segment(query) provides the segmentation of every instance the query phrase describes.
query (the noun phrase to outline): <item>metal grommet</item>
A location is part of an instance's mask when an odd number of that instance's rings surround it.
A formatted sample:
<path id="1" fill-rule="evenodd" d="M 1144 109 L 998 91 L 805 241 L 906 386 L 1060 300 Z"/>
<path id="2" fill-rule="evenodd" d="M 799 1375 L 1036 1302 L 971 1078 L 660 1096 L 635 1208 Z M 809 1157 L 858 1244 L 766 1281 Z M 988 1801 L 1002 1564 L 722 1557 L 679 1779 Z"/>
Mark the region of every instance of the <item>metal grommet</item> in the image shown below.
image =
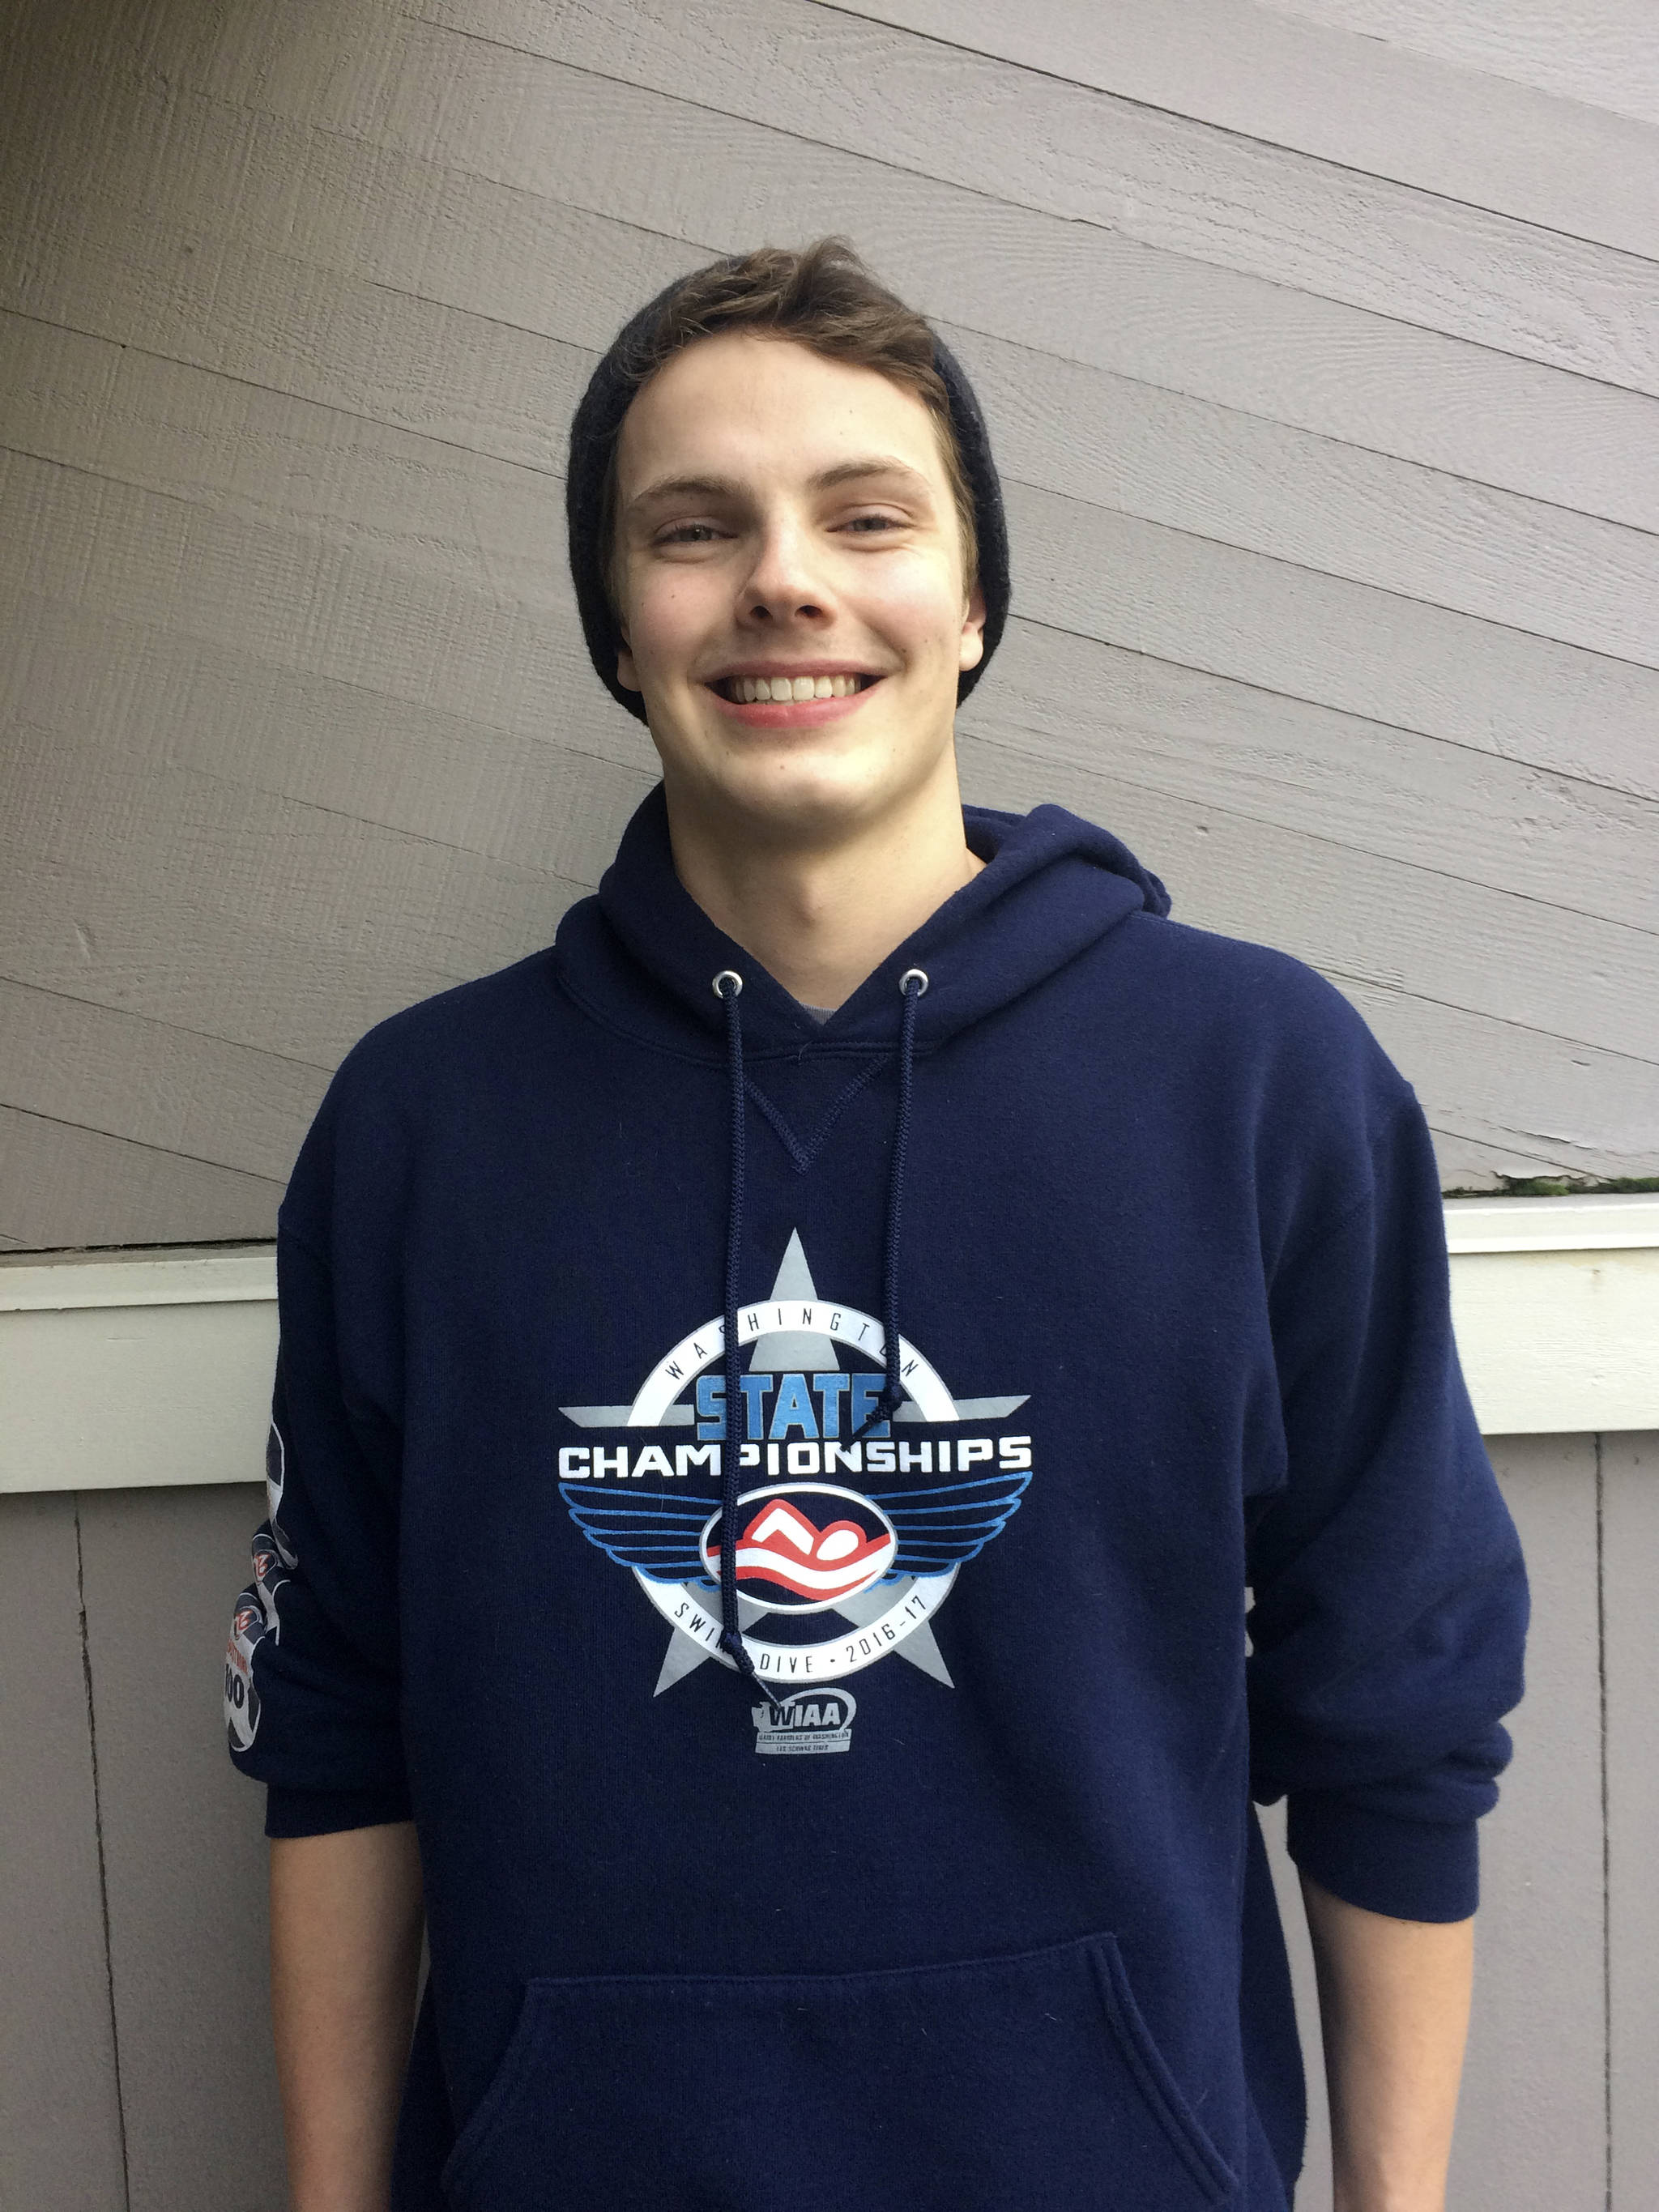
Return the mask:
<path id="1" fill-rule="evenodd" d="M 724 1003 L 728 995 L 734 996 L 741 993 L 744 987 L 742 976 L 735 970 L 726 969 L 719 972 L 712 980 L 712 988 L 715 996 Z M 729 981 L 734 988 L 730 994 L 721 987 Z"/>
<path id="2" fill-rule="evenodd" d="M 918 996 L 925 994 L 929 987 L 929 980 L 927 972 L 919 968 L 912 968 L 906 970 L 899 980 L 898 987 L 902 996 L 908 996 L 908 986 L 914 978 L 921 984 Z"/>

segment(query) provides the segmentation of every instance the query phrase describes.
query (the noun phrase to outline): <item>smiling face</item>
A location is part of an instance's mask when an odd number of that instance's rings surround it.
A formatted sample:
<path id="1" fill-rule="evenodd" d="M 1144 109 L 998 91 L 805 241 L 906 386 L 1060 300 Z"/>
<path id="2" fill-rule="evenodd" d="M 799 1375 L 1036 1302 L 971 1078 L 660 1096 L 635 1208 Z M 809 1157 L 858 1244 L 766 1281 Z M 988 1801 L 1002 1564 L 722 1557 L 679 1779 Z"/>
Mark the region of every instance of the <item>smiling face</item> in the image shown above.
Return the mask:
<path id="1" fill-rule="evenodd" d="M 835 842 L 892 812 L 940 798 L 957 805 L 952 735 L 958 673 L 980 659 L 984 611 L 980 593 L 964 594 L 961 533 L 933 416 L 919 397 L 873 370 L 827 359 L 787 339 L 736 331 L 696 341 L 674 356 L 643 387 L 624 417 L 617 456 L 617 537 L 611 568 L 626 648 L 617 658 L 620 682 L 642 693 L 671 808 L 726 835 L 784 843 Z"/>

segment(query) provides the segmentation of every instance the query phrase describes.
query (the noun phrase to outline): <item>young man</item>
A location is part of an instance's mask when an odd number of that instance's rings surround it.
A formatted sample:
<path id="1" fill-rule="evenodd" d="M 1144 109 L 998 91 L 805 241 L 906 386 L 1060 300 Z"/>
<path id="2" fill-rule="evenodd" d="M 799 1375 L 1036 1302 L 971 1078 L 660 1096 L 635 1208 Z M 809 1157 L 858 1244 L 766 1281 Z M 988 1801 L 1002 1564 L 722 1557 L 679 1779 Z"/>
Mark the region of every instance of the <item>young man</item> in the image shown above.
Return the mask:
<path id="1" fill-rule="evenodd" d="M 1253 1802 L 1287 1796 L 1322 1975 L 1341 2212 L 1431 2212 L 1440 2205 L 1468 2005 L 1477 1845 L 1521 1684 L 1523 1570 L 1457 1370 L 1435 1160 L 1415 1096 L 1339 994 L 1285 956 L 1172 923 L 1164 888 L 1113 836 L 1053 805 L 1019 817 L 961 805 L 952 717 L 1000 634 L 1009 590 L 1000 491 L 975 399 L 951 354 L 836 241 L 714 264 L 657 299 L 620 335 L 576 416 L 568 483 L 572 571 L 599 675 L 648 725 L 663 766 L 598 892 L 564 916 L 553 949 L 383 1023 L 348 1055 L 304 1147 L 283 1206 L 270 1507 L 230 1644 L 232 1755 L 269 1787 L 276 2024 L 296 2209 L 668 2212 L 1285 2211 L 1302 2154 L 1302 2076 L 1280 1931 Z M 423 1903 L 431 1971 L 409 2050 Z"/>

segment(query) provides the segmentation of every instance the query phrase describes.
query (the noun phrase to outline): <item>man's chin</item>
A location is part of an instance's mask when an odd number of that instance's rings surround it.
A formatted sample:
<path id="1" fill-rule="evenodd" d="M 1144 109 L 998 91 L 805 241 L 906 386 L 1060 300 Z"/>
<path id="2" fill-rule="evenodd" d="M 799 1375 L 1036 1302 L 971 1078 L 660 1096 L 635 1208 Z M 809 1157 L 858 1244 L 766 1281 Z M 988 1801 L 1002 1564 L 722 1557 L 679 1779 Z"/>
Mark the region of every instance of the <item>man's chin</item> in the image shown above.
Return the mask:
<path id="1" fill-rule="evenodd" d="M 770 842 L 823 843 L 857 833 L 915 796 L 952 750 L 950 719 L 939 744 L 917 744 L 911 732 L 894 733 L 884 717 L 860 728 L 850 719 L 817 732 L 759 733 L 735 743 L 727 726 L 659 735 L 653 726 L 671 799 L 694 810 L 714 830 L 724 822 L 739 835 Z"/>
<path id="2" fill-rule="evenodd" d="M 653 733 L 667 781 L 707 805 L 769 811 L 823 801 L 834 802 L 835 794 L 866 786 L 880 769 L 865 744 L 826 742 L 821 734 L 778 732 L 733 739 L 726 729 L 661 732 L 653 724 Z"/>

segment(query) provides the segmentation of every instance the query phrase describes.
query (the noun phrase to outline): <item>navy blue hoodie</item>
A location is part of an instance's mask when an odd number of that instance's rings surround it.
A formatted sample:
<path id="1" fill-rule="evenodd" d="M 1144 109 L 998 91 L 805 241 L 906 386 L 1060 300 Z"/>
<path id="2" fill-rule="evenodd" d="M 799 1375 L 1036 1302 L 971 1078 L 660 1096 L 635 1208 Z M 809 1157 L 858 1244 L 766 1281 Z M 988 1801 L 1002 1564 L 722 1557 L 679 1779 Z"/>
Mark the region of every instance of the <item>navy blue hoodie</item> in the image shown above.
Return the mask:
<path id="1" fill-rule="evenodd" d="M 1291 1852 L 1338 1897 L 1402 1918 L 1460 1919 L 1476 1905 L 1476 1829 L 1508 1753 L 1528 1604 L 1521 1557 L 1458 1371 L 1435 1158 L 1416 1097 L 1343 997 L 1292 958 L 1170 921 L 1164 890 L 1114 837 L 1059 808 L 965 813 L 983 867 L 821 1024 L 698 909 L 674 876 L 660 789 L 636 813 L 598 894 L 566 914 L 553 948 L 382 1023 L 346 1057 L 301 1152 L 279 1219 L 280 1346 L 265 1522 L 228 1655 L 232 1756 L 269 1786 L 267 1832 L 288 1837 L 413 1816 L 425 1873 L 431 1966 L 404 2091 L 396 2212 L 919 2212 L 1285 2210 L 1302 2154 L 1304 2088 L 1284 1949 L 1253 1802 L 1288 1796 Z"/>

